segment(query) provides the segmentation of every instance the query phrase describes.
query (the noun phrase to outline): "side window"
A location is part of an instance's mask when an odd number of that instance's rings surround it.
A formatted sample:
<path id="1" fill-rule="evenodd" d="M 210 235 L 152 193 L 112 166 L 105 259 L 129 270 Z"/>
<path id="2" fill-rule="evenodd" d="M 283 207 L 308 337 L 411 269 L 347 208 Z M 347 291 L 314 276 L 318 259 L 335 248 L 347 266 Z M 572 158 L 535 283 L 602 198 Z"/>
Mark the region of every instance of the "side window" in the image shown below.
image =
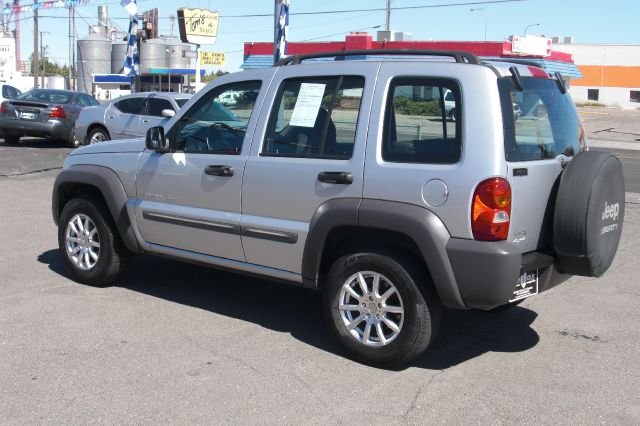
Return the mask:
<path id="1" fill-rule="evenodd" d="M 146 115 L 160 117 L 162 117 L 162 111 L 165 109 L 175 110 L 173 106 L 170 101 L 166 99 L 157 98 L 149 98 Z"/>
<path id="2" fill-rule="evenodd" d="M 136 97 L 132 98 L 128 98 L 115 103 L 115 107 L 121 112 L 129 114 L 134 114 L 138 115 L 143 113 L 145 105 L 146 98 L 142 97 Z"/>
<path id="3" fill-rule="evenodd" d="M 83 95 L 88 106 L 97 106 L 101 104 L 96 100 L 96 99 L 91 96 L 85 95 Z"/>
<path id="4" fill-rule="evenodd" d="M 201 98 L 182 116 L 171 130 L 169 135 L 176 150 L 188 153 L 208 153 L 238 155 L 241 151 L 247 127 L 261 87 L 261 81 L 248 81 L 229 84 L 212 90 Z M 228 101 L 233 96 L 234 104 Z"/>
<path id="5" fill-rule="evenodd" d="M 326 158 L 347 159 L 351 158 L 355 141 L 357 123 L 364 86 L 364 78 L 352 76 L 337 77 L 292 79 L 284 81 L 280 89 L 272 110 L 261 155 L 309 158 Z"/>
<path id="6" fill-rule="evenodd" d="M 78 95 L 75 100 L 74 103 L 75 104 L 84 107 L 84 106 L 88 106 L 88 104 L 86 101 L 85 97 L 82 95 Z"/>
<path id="7" fill-rule="evenodd" d="M 459 161 L 461 150 L 461 142 L 459 125 L 461 113 L 460 91 L 456 82 L 443 79 L 395 79 L 390 86 L 385 114 L 382 153 L 384 161 L 395 162 L 436 164 L 451 164 Z"/>

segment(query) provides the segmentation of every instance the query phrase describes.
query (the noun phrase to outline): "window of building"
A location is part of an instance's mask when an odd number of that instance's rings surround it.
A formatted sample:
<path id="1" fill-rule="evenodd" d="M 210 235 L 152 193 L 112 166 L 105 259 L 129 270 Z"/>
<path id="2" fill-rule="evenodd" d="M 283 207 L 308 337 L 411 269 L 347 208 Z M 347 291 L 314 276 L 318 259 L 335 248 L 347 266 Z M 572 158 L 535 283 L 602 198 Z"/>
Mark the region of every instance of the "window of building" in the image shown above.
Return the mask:
<path id="1" fill-rule="evenodd" d="M 171 130 L 171 134 L 175 137 L 173 144 L 177 150 L 187 153 L 218 154 L 240 155 L 247 127 L 260 91 L 261 81 L 244 81 L 246 82 L 233 83 L 216 88 L 201 98 L 182 116 Z M 232 93 L 234 101 L 233 105 L 227 102 L 227 106 L 223 105 L 222 101 L 229 98 Z"/>
<path id="2" fill-rule="evenodd" d="M 395 162 L 442 164 L 450 164 L 458 161 L 461 153 L 460 120 L 461 114 L 460 88 L 454 81 L 442 79 L 403 78 L 394 80 L 391 85 L 385 115 L 382 156 L 385 161 Z"/>
<path id="3" fill-rule="evenodd" d="M 630 102 L 640 103 L 640 91 L 637 91 L 634 90 L 630 91 Z"/>
<path id="4" fill-rule="evenodd" d="M 365 81 L 362 77 L 349 76 L 300 78 L 284 80 L 270 118 L 261 155 L 309 158 L 351 159 L 355 142 L 358 118 Z"/>
<path id="5" fill-rule="evenodd" d="M 588 89 L 587 92 L 587 99 L 590 101 L 596 101 L 596 103 L 599 99 L 599 89 Z"/>

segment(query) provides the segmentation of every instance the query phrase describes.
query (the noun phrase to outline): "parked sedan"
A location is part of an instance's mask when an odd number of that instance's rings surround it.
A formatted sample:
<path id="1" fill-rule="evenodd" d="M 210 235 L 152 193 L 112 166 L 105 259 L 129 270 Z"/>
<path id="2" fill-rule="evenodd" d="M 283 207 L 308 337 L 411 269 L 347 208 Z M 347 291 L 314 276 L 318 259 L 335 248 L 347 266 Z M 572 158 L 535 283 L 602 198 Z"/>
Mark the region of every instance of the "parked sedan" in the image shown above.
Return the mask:
<path id="1" fill-rule="evenodd" d="M 99 104 L 95 98 L 84 93 L 62 90 L 40 89 L 33 89 L 13 99 L 2 102 L 0 109 L 0 138 L 3 138 L 8 145 L 17 145 L 21 136 L 28 136 L 41 137 L 52 140 L 63 140 L 71 147 L 77 147 L 79 143 L 74 134 L 74 124 L 81 110 L 85 107 Z"/>
<path id="2" fill-rule="evenodd" d="M 76 134 L 82 144 L 91 144 L 113 139 L 119 139 L 141 137 L 145 135 L 148 128 L 161 125 L 189 100 L 192 95 L 176 93 L 161 93 L 150 92 L 146 93 L 138 93 L 120 97 L 95 107 L 84 109 L 76 121 Z"/>

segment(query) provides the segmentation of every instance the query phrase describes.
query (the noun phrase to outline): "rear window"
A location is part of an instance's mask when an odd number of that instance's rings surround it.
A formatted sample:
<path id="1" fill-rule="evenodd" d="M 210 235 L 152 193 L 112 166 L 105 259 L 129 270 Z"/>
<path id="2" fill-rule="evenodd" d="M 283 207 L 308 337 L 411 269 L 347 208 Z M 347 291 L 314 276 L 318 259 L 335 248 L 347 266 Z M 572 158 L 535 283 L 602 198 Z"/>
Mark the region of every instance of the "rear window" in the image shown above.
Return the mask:
<path id="1" fill-rule="evenodd" d="M 505 152 L 507 161 L 526 161 L 551 159 L 563 154 L 567 156 L 573 156 L 584 148 L 584 132 L 573 101 L 568 93 L 561 93 L 555 80 L 536 78 L 521 78 L 524 90 L 518 90 L 511 77 L 499 79 L 505 138 Z"/>
<path id="2" fill-rule="evenodd" d="M 19 96 L 17 99 L 22 100 L 41 101 L 41 102 L 62 104 L 67 103 L 70 99 L 73 93 L 69 92 L 48 90 L 31 90 Z"/>

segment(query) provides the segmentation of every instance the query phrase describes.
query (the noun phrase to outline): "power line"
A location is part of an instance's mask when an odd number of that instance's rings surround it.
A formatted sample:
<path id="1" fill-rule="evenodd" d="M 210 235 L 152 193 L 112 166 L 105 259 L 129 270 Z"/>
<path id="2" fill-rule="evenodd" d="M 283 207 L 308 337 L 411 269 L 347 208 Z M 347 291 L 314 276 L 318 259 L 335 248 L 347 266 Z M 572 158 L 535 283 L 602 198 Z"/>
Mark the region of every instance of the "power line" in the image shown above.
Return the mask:
<path id="1" fill-rule="evenodd" d="M 399 10 L 409 10 L 435 8 L 449 7 L 468 6 L 520 2 L 529 1 L 527 0 L 486 0 L 484 1 L 466 2 L 428 5 L 410 6 L 391 7 L 390 10 L 398 11 Z M 332 10 L 308 12 L 294 12 L 290 13 L 291 16 L 296 15 L 312 15 L 327 14 L 350 13 L 364 12 L 387 11 L 387 7 L 383 8 L 356 9 L 342 10 Z M 240 18 L 263 17 L 273 17 L 273 13 L 267 14 L 257 14 L 235 15 L 220 15 L 220 18 Z"/>

